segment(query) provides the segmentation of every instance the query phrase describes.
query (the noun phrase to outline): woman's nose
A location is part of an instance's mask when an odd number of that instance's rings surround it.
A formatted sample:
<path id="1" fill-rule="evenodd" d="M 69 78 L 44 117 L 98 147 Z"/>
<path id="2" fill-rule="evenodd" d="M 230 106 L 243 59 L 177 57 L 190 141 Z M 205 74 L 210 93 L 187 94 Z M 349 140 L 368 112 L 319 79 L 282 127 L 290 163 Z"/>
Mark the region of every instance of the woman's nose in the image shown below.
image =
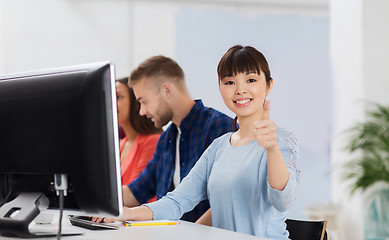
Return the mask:
<path id="1" fill-rule="evenodd" d="M 243 94 L 247 92 L 247 88 L 246 88 L 245 84 L 241 84 L 240 83 L 236 84 L 236 94 L 239 95 Z"/>

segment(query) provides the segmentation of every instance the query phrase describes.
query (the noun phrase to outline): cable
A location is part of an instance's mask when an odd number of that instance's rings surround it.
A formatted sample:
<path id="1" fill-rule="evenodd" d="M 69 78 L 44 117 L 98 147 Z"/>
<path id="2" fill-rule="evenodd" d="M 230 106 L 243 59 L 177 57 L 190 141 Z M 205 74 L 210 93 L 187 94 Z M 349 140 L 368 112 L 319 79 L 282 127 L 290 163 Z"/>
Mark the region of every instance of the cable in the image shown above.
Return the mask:
<path id="1" fill-rule="evenodd" d="M 4 186 L 0 186 L 0 193 L 2 198 L 4 197 L 3 194 L 4 193 L 5 195 L 6 191 L 7 179 L 5 174 L 0 174 L 0 177 L 3 178 L 3 181 L 0 181 L 0 183 Z"/>
<path id="2" fill-rule="evenodd" d="M 4 205 L 6 203 L 7 203 L 12 193 L 11 190 L 8 194 L 0 204 L 0 207 Z"/>
<path id="3" fill-rule="evenodd" d="M 63 210 L 64 206 L 64 190 L 59 190 L 59 206 L 60 210 L 59 221 L 59 226 L 57 236 L 57 240 L 60 240 L 61 237 L 62 227 Z"/>
<path id="4" fill-rule="evenodd" d="M 54 186 L 57 193 L 58 196 L 59 194 L 59 204 L 60 212 L 59 221 L 59 225 L 57 237 L 57 240 L 60 240 L 62 228 L 62 222 L 64 203 L 64 196 L 68 195 L 67 194 L 68 185 L 67 176 L 66 174 L 54 174 Z"/>
<path id="5" fill-rule="evenodd" d="M 12 191 L 12 185 L 8 191 L 8 176 L 7 174 L 4 174 L 4 193 L 7 194 L 3 200 L 0 204 L 0 207 L 4 205 L 4 204 L 8 202 L 9 198 L 11 197 Z M 2 192 L 1 194 L 3 194 Z M 8 195 L 7 193 L 8 192 Z"/>

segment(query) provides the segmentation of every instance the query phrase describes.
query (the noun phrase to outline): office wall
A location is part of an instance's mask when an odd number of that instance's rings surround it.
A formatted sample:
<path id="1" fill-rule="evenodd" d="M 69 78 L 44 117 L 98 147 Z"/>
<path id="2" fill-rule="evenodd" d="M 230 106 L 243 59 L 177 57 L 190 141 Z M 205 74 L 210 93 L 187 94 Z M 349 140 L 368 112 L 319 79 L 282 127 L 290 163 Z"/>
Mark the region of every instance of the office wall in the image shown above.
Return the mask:
<path id="1" fill-rule="evenodd" d="M 389 89 L 389 78 L 387 72 L 387 66 L 389 55 L 389 28 L 386 23 L 389 19 L 387 12 L 389 9 L 389 1 L 383 0 L 368 1 L 364 0 L 362 12 L 363 20 L 363 56 L 364 62 L 363 66 L 367 68 L 364 71 L 364 86 L 366 90 L 366 95 L 369 100 L 383 104 L 389 104 L 389 96 L 386 91 Z"/>
<path id="2" fill-rule="evenodd" d="M 333 172 L 332 177 L 333 186 L 332 189 L 332 198 L 334 202 L 342 206 L 339 217 L 342 239 L 354 239 L 359 240 L 364 238 L 362 212 L 363 200 L 359 193 L 352 197 L 349 194 L 349 187 L 342 179 L 342 166 L 351 156 L 344 150 L 346 139 L 344 133 L 345 129 L 348 129 L 358 119 L 362 120 L 364 108 L 361 106 L 364 95 L 362 60 L 362 25 L 356 23 L 362 22 L 362 5 L 351 0 L 341 2 L 335 1 L 331 3 L 331 60 L 333 72 L 333 93 L 334 99 L 333 103 L 334 115 L 333 143 L 331 159 Z M 353 4 L 353 8 L 349 8 L 350 4 Z M 345 10 L 348 14 L 344 15 Z"/>
<path id="3" fill-rule="evenodd" d="M 176 13 L 179 8 L 180 4 L 170 3 L 171 2 L 163 3 L 135 1 L 133 4 L 133 16 L 132 23 L 134 27 L 132 37 L 134 42 L 131 56 L 133 60 L 133 66 L 136 66 L 150 56 L 159 55 L 161 54 L 176 59 L 176 30 L 175 26 L 176 22 Z"/>
<path id="4" fill-rule="evenodd" d="M 257 3 L 218 1 L 196 3 L 189 1 L 126 1 L 122 0 L 106 1 L 96 1 L 80 0 L 76 1 L 26 0 L 10 1 L 3 0 L 1 30 L 2 66 L 0 70 L 6 73 L 105 60 L 110 60 L 117 66 L 117 76 L 125 76 L 141 61 L 150 56 L 157 54 L 163 54 L 175 58 L 184 69 L 192 97 L 203 99 L 206 105 L 212 106 L 232 116 L 231 112 L 225 108 L 218 91 L 216 68 L 219 59 L 230 46 L 237 43 L 253 45 L 262 51 L 269 60 L 274 80 L 274 89 L 270 95 L 271 103 L 271 117 L 281 126 L 292 130 L 300 140 L 302 154 L 301 165 L 302 169 L 301 184 L 297 201 L 291 217 L 305 218 L 304 208 L 309 204 L 330 202 L 329 155 L 331 121 L 331 98 L 328 36 L 329 28 L 328 10 L 325 6 L 302 3 L 296 5 L 284 4 Z"/>
<path id="5" fill-rule="evenodd" d="M 130 2 L 126 1 L 60 1 L 40 0 L 36 1 L 22 0 L 15 1 L 3 0 L 1 10 L 3 18 L 1 24 L 2 56 L 1 54 L 3 72 L 15 72 L 83 63 L 110 60 L 120 69 L 130 65 L 131 30 L 130 25 Z"/>

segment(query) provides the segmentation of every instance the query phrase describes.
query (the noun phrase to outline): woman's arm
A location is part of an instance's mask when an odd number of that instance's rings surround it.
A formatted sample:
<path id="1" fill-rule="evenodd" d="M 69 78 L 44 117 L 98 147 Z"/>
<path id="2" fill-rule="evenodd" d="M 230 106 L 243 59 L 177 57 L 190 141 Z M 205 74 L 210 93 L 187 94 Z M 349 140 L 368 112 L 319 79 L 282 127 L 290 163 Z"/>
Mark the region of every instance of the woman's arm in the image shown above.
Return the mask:
<path id="1" fill-rule="evenodd" d="M 282 191 L 285 187 L 288 181 L 289 177 L 289 173 L 277 141 L 277 132 L 276 125 L 269 117 L 270 106 L 270 102 L 267 100 L 264 106 L 264 111 L 263 116 L 261 120 L 255 123 L 255 134 L 258 144 L 266 149 L 267 155 L 268 182 L 272 188 Z"/>
<path id="2" fill-rule="evenodd" d="M 126 207 L 132 207 L 139 206 L 140 204 L 133 194 L 129 187 L 127 185 L 123 185 L 122 187 L 122 191 L 123 205 Z"/>
<path id="3" fill-rule="evenodd" d="M 106 223 L 110 223 L 116 221 L 124 221 L 128 220 L 133 221 L 140 221 L 153 220 L 153 213 L 148 207 L 144 206 L 140 206 L 131 208 L 125 207 L 123 207 L 123 213 L 120 219 L 112 218 L 94 217 L 93 216 L 92 221 L 96 222 L 100 222 L 102 221 Z"/>
<path id="4" fill-rule="evenodd" d="M 153 212 L 146 206 L 140 206 L 138 207 L 128 208 L 124 207 L 122 217 L 119 219 L 122 220 L 143 221 L 148 220 L 153 220 Z"/>
<path id="5" fill-rule="evenodd" d="M 268 177 L 268 181 L 271 187 L 280 191 L 282 191 L 285 187 L 288 181 L 289 177 L 289 173 L 285 163 L 279 147 L 278 144 L 273 148 L 269 149 L 266 149 L 267 153 L 267 163 Z"/>
<path id="6" fill-rule="evenodd" d="M 204 225 L 208 226 L 212 226 L 212 225 L 211 208 L 209 208 L 195 223 Z"/>

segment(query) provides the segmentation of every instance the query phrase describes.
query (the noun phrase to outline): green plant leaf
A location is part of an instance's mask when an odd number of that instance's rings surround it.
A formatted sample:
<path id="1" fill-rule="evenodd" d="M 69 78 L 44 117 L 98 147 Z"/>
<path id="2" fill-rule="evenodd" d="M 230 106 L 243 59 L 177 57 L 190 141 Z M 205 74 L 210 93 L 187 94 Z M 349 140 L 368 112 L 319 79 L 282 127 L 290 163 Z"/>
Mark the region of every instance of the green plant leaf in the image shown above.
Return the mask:
<path id="1" fill-rule="evenodd" d="M 343 168 L 344 172 L 342 176 L 343 180 L 350 180 L 352 185 L 351 193 L 353 193 L 357 190 L 361 190 L 363 191 L 377 182 L 382 181 L 389 183 L 389 107 L 377 104 L 375 104 L 373 110 L 368 112 L 366 122 L 361 122 L 356 124 L 345 132 L 348 136 L 348 142 L 346 145 L 346 149 L 351 153 L 358 154 L 360 158 L 356 158 L 344 164 Z"/>

